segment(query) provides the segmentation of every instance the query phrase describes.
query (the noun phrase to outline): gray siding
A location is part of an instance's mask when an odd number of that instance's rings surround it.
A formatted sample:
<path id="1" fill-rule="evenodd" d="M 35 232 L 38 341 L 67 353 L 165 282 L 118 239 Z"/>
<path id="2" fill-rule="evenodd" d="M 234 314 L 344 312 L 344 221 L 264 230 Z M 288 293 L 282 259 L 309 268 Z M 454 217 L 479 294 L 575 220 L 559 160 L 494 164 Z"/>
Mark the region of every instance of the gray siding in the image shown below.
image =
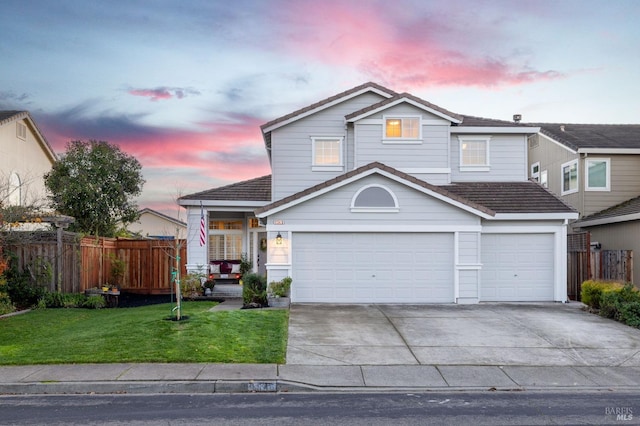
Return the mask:
<path id="1" fill-rule="evenodd" d="M 277 129 L 272 132 L 272 195 L 274 200 L 280 199 L 314 185 L 335 177 L 347 171 L 346 166 L 342 171 L 330 172 L 312 172 L 312 146 L 311 137 L 332 136 L 345 136 L 345 144 L 348 139 L 345 124 L 345 115 L 377 102 L 384 98 L 372 93 L 366 93 Z M 343 163 L 348 164 L 354 160 L 346 155 Z M 348 149 L 344 153 L 349 154 Z"/>
<path id="2" fill-rule="evenodd" d="M 527 172 L 528 168 L 526 160 L 526 137 L 522 135 L 493 135 L 489 143 L 489 156 L 490 170 L 480 172 L 460 170 L 460 146 L 458 135 L 454 133 L 450 139 L 451 177 L 451 182 L 498 181 L 522 181 L 527 179 Z"/>
<path id="3" fill-rule="evenodd" d="M 592 154 L 588 158 L 609 158 L 611 167 L 611 176 L 610 191 L 584 191 L 584 210 L 580 212 L 585 216 L 598 212 L 640 195 L 640 155 L 601 155 Z M 581 158 L 580 167 L 580 178 L 581 188 L 586 188 L 585 165 L 585 160 Z"/>
<path id="4" fill-rule="evenodd" d="M 339 188 L 281 212 L 273 215 L 269 220 L 284 220 L 287 226 L 302 225 L 313 225 L 317 224 L 325 226 L 332 225 L 341 226 L 359 225 L 392 226 L 447 225 L 474 226 L 479 224 L 479 218 L 474 215 L 442 201 L 438 200 L 379 175 L 373 175 Z M 368 184 L 379 184 L 384 185 L 394 193 L 398 200 L 400 211 L 396 213 L 370 212 L 352 212 L 350 208 L 352 199 L 358 190 Z"/>
<path id="5" fill-rule="evenodd" d="M 549 190 L 560 197 L 564 201 L 579 211 L 582 217 L 598 212 L 640 195 L 640 155 L 620 155 L 590 154 L 587 158 L 610 158 L 611 174 L 610 191 L 586 191 L 585 158 L 578 155 L 540 135 L 534 135 L 529 140 L 529 167 L 536 162 L 540 162 L 540 171 L 547 170 Z M 561 168 L 563 164 L 578 158 L 578 192 L 561 196 L 562 175 Z"/>

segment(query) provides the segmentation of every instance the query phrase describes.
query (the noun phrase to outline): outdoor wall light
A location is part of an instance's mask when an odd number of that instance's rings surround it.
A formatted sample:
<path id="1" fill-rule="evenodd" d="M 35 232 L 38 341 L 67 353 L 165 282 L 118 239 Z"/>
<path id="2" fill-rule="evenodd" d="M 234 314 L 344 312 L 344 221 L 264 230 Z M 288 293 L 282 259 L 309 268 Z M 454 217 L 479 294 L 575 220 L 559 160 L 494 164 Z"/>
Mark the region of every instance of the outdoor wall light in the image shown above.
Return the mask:
<path id="1" fill-rule="evenodd" d="M 276 237 L 276 245 L 282 245 L 283 239 L 283 238 L 279 231 Z"/>

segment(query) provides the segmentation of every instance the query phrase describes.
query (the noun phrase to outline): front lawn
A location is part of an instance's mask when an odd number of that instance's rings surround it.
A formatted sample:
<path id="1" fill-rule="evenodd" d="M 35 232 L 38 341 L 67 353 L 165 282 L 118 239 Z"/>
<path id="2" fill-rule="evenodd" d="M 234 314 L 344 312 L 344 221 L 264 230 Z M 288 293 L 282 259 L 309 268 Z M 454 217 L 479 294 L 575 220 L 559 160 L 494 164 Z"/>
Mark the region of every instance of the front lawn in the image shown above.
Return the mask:
<path id="1" fill-rule="evenodd" d="M 284 363 L 287 338 L 288 310 L 263 310 L 259 309 L 209 312 L 215 302 L 183 302 L 181 315 L 189 317 L 186 321 L 175 321 L 167 320 L 171 315 L 171 304 L 154 305 L 135 308 L 101 309 L 42 309 L 0 320 L 0 365 L 15 365 L 69 363 L 173 362 L 254 363 Z"/>

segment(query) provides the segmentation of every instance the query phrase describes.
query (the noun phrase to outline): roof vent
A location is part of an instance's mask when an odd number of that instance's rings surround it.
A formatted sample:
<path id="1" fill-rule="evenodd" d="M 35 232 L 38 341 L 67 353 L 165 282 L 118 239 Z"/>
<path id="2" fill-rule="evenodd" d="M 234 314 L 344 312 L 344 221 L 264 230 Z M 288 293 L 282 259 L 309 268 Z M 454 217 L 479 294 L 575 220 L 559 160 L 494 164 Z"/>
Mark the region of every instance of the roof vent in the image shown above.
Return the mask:
<path id="1" fill-rule="evenodd" d="M 565 132 L 565 125 L 560 125 L 560 131 Z"/>
<path id="2" fill-rule="evenodd" d="M 521 121 L 522 117 L 522 115 L 520 114 L 514 114 L 513 116 L 513 120 L 515 123 L 519 123 Z"/>

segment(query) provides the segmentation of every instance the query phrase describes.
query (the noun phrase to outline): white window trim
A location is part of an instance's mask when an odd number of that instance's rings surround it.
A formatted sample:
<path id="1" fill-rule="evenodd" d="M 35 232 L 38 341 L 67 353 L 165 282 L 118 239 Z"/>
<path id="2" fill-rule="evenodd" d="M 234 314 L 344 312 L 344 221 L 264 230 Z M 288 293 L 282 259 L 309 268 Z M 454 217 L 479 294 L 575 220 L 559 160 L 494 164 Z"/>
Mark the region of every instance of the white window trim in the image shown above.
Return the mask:
<path id="1" fill-rule="evenodd" d="M 459 167 L 460 171 L 476 172 L 480 171 L 482 172 L 486 171 L 490 171 L 490 144 L 491 136 L 487 136 L 479 135 L 476 136 L 472 135 L 467 135 L 463 136 L 458 136 L 459 144 L 458 148 L 459 154 Z M 473 141 L 484 141 L 486 144 L 486 164 L 482 165 L 463 165 L 463 155 L 462 144 L 465 142 L 471 142 Z"/>
<path id="2" fill-rule="evenodd" d="M 343 171 L 344 167 L 344 136 L 315 136 L 311 137 L 312 145 L 312 171 L 323 171 L 327 172 L 332 171 Z M 340 148 L 339 153 L 340 156 L 338 165 L 317 165 L 316 163 L 315 152 L 316 154 L 315 145 L 317 140 L 331 140 L 329 139 L 339 140 L 340 144 Z"/>
<path id="3" fill-rule="evenodd" d="M 422 117 L 419 115 L 394 114 L 392 115 L 383 115 L 382 124 L 382 144 L 423 144 L 422 128 L 423 124 Z M 388 119 L 418 119 L 418 138 L 391 137 L 386 136 L 386 123 Z"/>
<path id="4" fill-rule="evenodd" d="M 540 182 L 539 180 L 540 185 L 544 187 L 544 188 L 548 188 L 548 171 L 545 169 L 540 172 Z M 544 181 L 543 179 L 544 176 Z"/>
<path id="5" fill-rule="evenodd" d="M 351 212 L 356 213 L 368 213 L 372 212 L 377 213 L 396 213 L 400 211 L 399 207 L 398 200 L 395 194 L 391 189 L 386 186 L 378 184 L 371 184 L 364 186 L 357 191 L 352 198 L 350 208 Z M 360 194 L 364 191 L 373 187 L 381 188 L 386 191 L 392 198 L 394 202 L 394 207 L 356 207 L 355 203 Z"/>
<path id="6" fill-rule="evenodd" d="M 585 191 L 591 191 L 598 192 L 596 191 L 605 192 L 610 191 L 610 187 L 611 171 L 610 164 L 611 166 L 610 158 L 598 158 L 595 157 L 591 158 L 585 158 Z M 591 187 L 589 180 L 589 165 L 588 163 L 594 161 L 604 161 L 606 164 L 606 187 Z"/>
<path id="7" fill-rule="evenodd" d="M 566 195 L 579 192 L 579 164 L 577 159 L 575 159 L 562 164 L 561 167 L 560 179 L 560 183 L 561 195 Z M 576 189 L 570 189 L 566 191 L 564 189 L 564 168 L 573 165 L 571 164 L 576 164 L 576 177 L 577 175 L 576 184 Z"/>
<path id="8" fill-rule="evenodd" d="M 532 164 L 531 163 L 530 172 L 530 177 L 536 181 L 536 182 L 540 182 L 541 171 L 540 168 L 540 163 L 539 161 Z M 533 172 L 536 167 L 536 165 L 538 170 L 537 172 Z"/>

